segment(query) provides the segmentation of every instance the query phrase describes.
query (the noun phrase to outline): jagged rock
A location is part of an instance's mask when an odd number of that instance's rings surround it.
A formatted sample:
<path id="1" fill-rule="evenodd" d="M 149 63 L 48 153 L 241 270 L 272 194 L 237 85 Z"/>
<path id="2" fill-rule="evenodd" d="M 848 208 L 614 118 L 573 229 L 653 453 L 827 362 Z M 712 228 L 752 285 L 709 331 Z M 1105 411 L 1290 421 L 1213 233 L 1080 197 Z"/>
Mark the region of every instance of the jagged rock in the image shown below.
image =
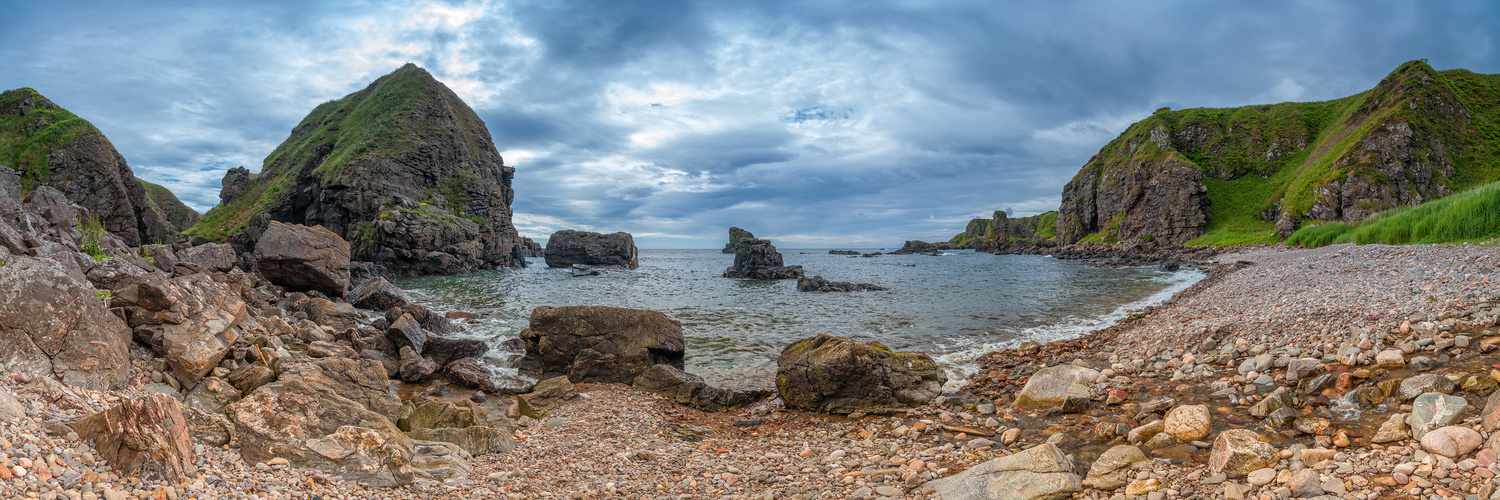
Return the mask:
<path id="1" fill-rule="evenodd" d="M 1231 429 L 1221 432 L 1214 442 L 1208 463 L 1210 472 L 1214 474 L 1222 473 L 1232 478 L 1243 477 L 1251 471 L 1267 467 L 1274 467 L 1279 459 L 1279 453 L 1275 447 L 1264 441 L 1258 433 L 1243 429 Z"/>
<path id="2" fill-rule="evenodd" d="M 1114 490 L 1126 485 L 1134 476 L 1135 464 L 1151 462 L 1138 447 L 1127 445 L 1117 445 L 1104 452 L 1090 467 L 1082 483 L 1083 487 L 1105 490 Z"/>
<path id="3" fill-rule="evenodd" d="M 463 428 L 433 428 L 415 429 L 407 433 L 413 440 L 445 442 L 455 444 L 471 455 L 476 456 L 493 453 L 507 453 L 514 448 L 514 436 L 506 430 L 485 426 L 471 426 Z"/>
<path id="4" fill-rule="evenodd" d="M 1198 440 L 1208 436 L 1211 431 L 1211 421 L 1208 407 L 1204 405 L 1185 405 L 1174 408 L 1165 416 L 1163 432 L 1172 436 L 1179 441 L 1186 442 Z"/>
<path id="5" fill-rule="evenodd" d="M 432 334 L 445 335 L 456 331 L 449 320 L 442 314 L 433 311 L 419 304 L 411 303 L 395 307 L 386 311 L 385 319 L 393 325 L 402 315 L 410 315 L 423 329 Z"/>
<path id="6" fill-rule="evenodd" d="M 509 375 L 497 374 L 478 358 L 460 358 L 449 363 L 443 367 L 442 374 L 450 382 L 457 385 L 490 393 L 515 394 L 530 391 L 535 384 L 517 375 Z"/>
<path id="7" fill-rule="evenodd" d="M 385 337 L 398 349 L 405 347 L 411 348 L 416 353 L 420 353 L 424 347 L 428 337 L 419 323 L 409 314 L 401 314 L 385 331 Z"/>
<path id="8" fill-rule="evenodd" d="M 798 290 L 802 292 L 842 292 L 865 291 L 877 291 L 886 290 L 886 288 L 871 284 L 865 283 L 839 282 L 831 282 L 825 279 L 821 276 L 815 276 L 811 278 L 801 277 L 797 278 L 798 282 Z"/>
<path id="9" fill-rule="evenodd" d="M 54 260 L 13 255 L 0 269 L 0 362 L 9 372 L 20 373 L 33 377 L 56 377 L 68 385 L 98 390 L 124 388 L 129 375 L 129 358 L 130 330 L 122 320 L 110 312 L 96 290 L 80 277 L 69 274 Z"/>
<path id="10" fill-rule="evenodd" d="M 207 411 L 185 405 L 182 409 L 182 415 L 188 427 L 188 434 L 193 442 L 212 447 L 224 446 L 230 442 L 233 438 L 234 425 L 229 420 L 222 409 L 216 412 Z"/>
<path id="11" fill-rule="evenodd" d="M 1021 392 L 1017 394 L 1014 405 L 1020 407 L 1043 407 L 1062 405 L 1067 397 L 1069 388 L 1076 382 L 1092 383 L 1101 373 L 1089 368 L 1072 365 L 1056 365 L 1039 370 L 1030 377 Z"/>
<path id="12" fill-rule="evenodd" d="M 566 374 L 572 382 L 608 382 L 629 383 L 654 364 L 666 364 L 679 368 L 683 366 L 684 340 L 680 323 L 657 311 L 591 306 L 541 307 L 532 310 L 529 327 L 519 334 L 526 343 L 526 353 L 521 365 L 530 372 L 545 375 Z"/>
<path id="13" fill-rule="evenodd" d="M 1412 410 L 1407 422 L 1413 439 L 1421 440 L 1427 433 L 1437 428 L 1454 424 L 1462 419 L 1467 407 L 1467 401 L 1461 397 L 1438 393 L 1430 392 L 1416 397 L 1412 404 Z"/>
<path id="14" fill-rule="evenodd" d="M 251 174 L 249 170 L 242 166 L 230 168 L 220 182 L 222 188 L 219 194 L 222 203 L 227 204 L 232 203 L 249 190 L 251 178 Z"/>
<path id="15" fill-rule="evenodd" d="M 26 411 L 24 407 L 6 387 L 0 387 L 0 421 L 15 422 L 22 418 L 26 417 Z"/>
<path id="16" fill-rule="evenodd" d="M 1067 498 L 1082 490 L 1080 479 L 1072 470 L 1072 463 L 1063 452 L 1050 442 L 1007 456 L 994 459 L 977 465 L 959 474 L 928 482 L 925 486 L 933 489 L 945 500 L 1051 500 Z"/>
<path id="17" fill-rule="evenodd" d="M 891 253 L 897 255 L 904 255 L 915 254 L 936 256 L 942 254 L 944 250 L 952 247 L 945 243 L 933 243 L 917 240 L 909 240 L 904 243 L 903 247 Z"/>
<path id="18" fill-rule="evenodd" d="M 582 264 L 572 264 L 571 275 L 574 277 L 599 276 L 607 275 L 606 269 Z"/>
<path id="19" fill-rule="evenodd" d="M 539 381 L 531 392 L 516 396 L 519 411 L 522 415 L 537 419 L 542 419 L 559 407 L 577 398 L 579 394 L 571 382 L 565 377 L 556 377 Z"/>
<path id="20" fill-rule="evenodd" d="M 186 407 L 195 408 L 209 412 L 222 414 L 227 405 L 239 400 L 242 396 L 242 392 L 233 386 L 229 381 L 216 377 L 205 377 L 184 397 L 183 403 Z"/>
<path id="21" fill-rule="evenodd" d="M 422 382 L 430 378 L 442 366 L 430 359 L 419 355 L 409 347 L 401 347 L 397 373 L 400 380 L 412 383 Z"/>
<path id="22" fill-rule="evenodd" d="M 479 358 L 489 351 L 488 344 L 481 340 L 473 339 L 452 338 L 436 336 L 428 336 L 422 348 L 422 355 L 431 359 L 440 366 L 445 366 L 453 361 L 464 358 Z"/>
<path id="23" fill-rule="evenodd" d="M 1294 401 L 1290 393 L 1283 387 L 1279 387 L 1250 408 L 1248 413 L 1258 418 L 1264 418 L 1273 412 L 1279 409 L 1289 407 L 1295 407 Z"/>
<path id="24" fill-rule="evenodd" d="M 545 249 L 538 243 L 529 238 L 522 238 L 519 248 L 520 256 L 524 258 L 541 257 L 545 257 Z"/>
<path id="25" fill-rule="evenodd" d="M 356 92 L 313 110 L 266 161 L 263 169 L 248 184 L 236 202 L 216 206 L 217 217 L 250 221 L 236 234 L 210 234 L 249 247 L 256 247 L 268 220 L 325 227 L 352 244 L 352 258 L 384 266 L 398 276 L 466 273 L 499 266 L 520 267 L 525 265 L 511 213 L 513 168 L 506 167 L 483 121 L 457 95 L 418 66 L 407 64 Z M 368 123 L 379 123 L 388 140 L 370 141 L 358 138 Z"/>
<path id="26" fill-rule="evenodd" d="M 1298 412 L 1290 407 L 1281 407 L 1267 415 L 1262 422 L 1262 429 L 1268 432 L 1274 432 L 1282 430 L 1295 423 L 1299 416 Z"/>
<path id="27" fill-rule="evenodd" d="M 426 479 L 441 481 L 460 480 L 467 479 L 472 470 L 468 463 L 472 456 L 461 447 L 452 443 L 433 441 L 413 441 L 413 455 L 409 463 L 410 468 L 416 476 Z"/>
<path id="28" fill-rule="evenodd" d="M 359 308 L 383 312 L 412 302 L 403 290 L 391 283 L 383 277 L 376 276 L 362 282 L 351 291 L 347 297 L 348 302 L 354 306 Z"/>
<path id="29" fill-rule="evenodd" d="M 316 358 L 335 357 L 357 358 L 361 355 L 354 351 L 352 347 L 342 344 L 325 341 L 314 341 L 308 345 L 306 352 L 310 357 Z"/>
<path id="30" fill-rule="evenodd" d="M 576 264 L 629 269 L 639 267 L 638 251 L 630 234 L 622 232 L 606 234 L 569 230 L 554 232 L 549 238 L 545 252 L 545 261 L 549 267 L 571 267 Z"/>
<path id="31" fill-rule="evenodd" d="M 782 254 L 767 240 L 747 238 L 739 241 L 735 253 L 734 265 L 724 271 L 724 277 L 762 280 L 795 279 L 803 277 L 803 271 L 801 266 L 784 266 Z"/>
<path id="32" fill-rule="evenodd" d="M 259 273 L 272 283 L 296 290 L 315 290 L 331 297 L 344 297 L 349 284 L 350 244 L 337 234 L 321 226 L 305 226 L 278 222 L 272 220 L 255 244 L 255 256 Z"/>
<path id="33" fill-rule="evenodd" d="M 1431 430 L 1420 438 L 1420 445 L 1429 452 L 1445 456 L 1454 460 L 1458 460 L 1478 448 L 1483 443 L 1483 439 L 1479 433 L 1468 427 L 1457 425 L 1450 425 Z"/>
<path id="34" fill-rule="evenodd" d="M 736 227 L 732 227 L 728 229 L 729 235 L 729 240 L 725 247 L 721 250 L 723 254 L 735 254 L 738 242 L 744 239 L 753 239 L 754 235 L 749 231 Z"/>
<path id="35" fill-rule="evenodd" d="M 793 343 L 785 348 L 777 360 L 776 387 L 787 408 L 833 413 L 887 413 L 901 411 L 925 404 L 938 395 L 947 378 L 927 354 L 915 352 L 895 352 L 877 342 L 863 343 L 846 338 L 822 334 Z"/>
<path id="36" fill-rule="evenodd" d="M 191 444 L 179 402 L 171 396 L 152 394 L 126 401 L 116 407 L 82 418 L 72 425 L 81 438 L 93 440 L 96 448 L 114 470 L 125 475 L 138 476 L 143 480 L 175 482 L 185 477 L 185 472 L 192 464 Z"/>
<path id="37" fill-rule="evenodd" d="M 340 427 L 332 433 L 316 438 L 306 440 L 302 447 L 290 452 L 288 456 L 276 455 L 288 459 L 289 463 L 296 467 L 321 469 L 338 474 L 346 481 L 359 481 L 378 487 L 394 487 L 410 483 L 413 479 L 411 471 L 415 452 L 413 443 L 405 436 L 386 427 L 370 428 L 350 425 Z M 253 461 L 255 456 L 263 456 L 252 449 L 245 448 L 242 436 L 242 456 Z M 430 458 L 421 464 L 431 464 Z"/>
<path id="38" fill-rule="evenodd" d="M 270 383 L 276 379 L 276 374 L 272 369 L 260 364 L 245 364 L 230 372 L 227 376 L 232 386 L 243 394 L 248 393 L 263 385 Z"/>
<path id="39" fill-rule="evenodd" d="M 333 328 L 336 332 L 358 327 L 364 316 L 348 303 L 336 302 L 322 298 L 310 298 L 303 310 L 310 320 L 321 326 Z"/>
<path id="40" fill-rule="evenodd" d="M 232 247 L 228 244 L 209 243 L 188 248 L 175 253 L 178 268 L 184 268 L 190 272 L 177 271 L 180 274 L 219 272 L 226 272 L 233 268 L 237 257 Z"/>
<path id="41" fill-rule="evenodd" d="M 707 385 L 702 378 L 665 364 L 659 364 L 653 366 L 635 379 L 632 384 L 633 389 L 673 399 L 680 404 L 711 412 L 720 412 L 749 405 L 768 397 L 773 391 L 762 389 L 745 391 L 723 389 Z"/>
<path id="42" fill-rule="evenodd" d="M 168 278 L 162 273 L 151 273 L 113 290 L 110 305 L 123 311 L 136 339 L 164 357 L 179 380 L 190 384 L 195 383 L 217 366 L 231 348 L 243 335 L 239 324 L 248 316 L 247 306 L 237 293 L 206 275 L 196 275 Z"/>

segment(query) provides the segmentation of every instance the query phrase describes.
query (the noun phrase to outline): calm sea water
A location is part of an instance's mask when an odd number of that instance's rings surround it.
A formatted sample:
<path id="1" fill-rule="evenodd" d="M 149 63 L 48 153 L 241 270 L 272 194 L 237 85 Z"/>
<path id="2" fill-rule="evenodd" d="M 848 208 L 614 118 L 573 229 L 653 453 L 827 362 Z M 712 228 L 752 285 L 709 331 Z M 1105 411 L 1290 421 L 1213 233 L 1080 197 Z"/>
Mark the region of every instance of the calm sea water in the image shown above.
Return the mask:
<path id="1" fill-rule="evenodd" d="M 538 306 L 595 305 L 657 310 L 682 323 L 687 344 L 686 367 L 714 384 L 733 387 L 772 386 L 776 357 L 791 342 L 821 333 L 878 341 L 896 350 L 916 350 L 932 353 L 953 377 L 967 373 L 974 358 L 987 351 L 1033 339 L 1043 341 L 1072 337 L 1111 324 L 1139 308 L 1159 303 L 1204 277 L 1197 271 L 1160 272 L 1155 267 L 1107 269 L 1041 256 L 994 255 L 954 250 L 940 256 L 889 255 L 867 258 L 827 254 L 827 250 L 782 250 L 787 265 L 802 265 L 809 276 L 818 274 L 830 280 L 874 283 L 890 291 L 839 293 L 797 292 L 795 280 L 749 281 L 721 277 L 734 256 L 714 250 L 641 250 L 638 270 L 611 271 L 605 276 L 572 278 L 570 270 L 547 268 L 541 259 L 532 259 L 529 268 L 495 270 L 460 276 L 412 278 L 398 282 L 418 301 L 438 311 L 461 310 L 485 315 L 480 324 L 467 326 L 464 335 L 497 343 L 516 336 L 527 324 L 531 310 Z M 489 361 L 501 369 L 510 369 L 497 357 Z"/>

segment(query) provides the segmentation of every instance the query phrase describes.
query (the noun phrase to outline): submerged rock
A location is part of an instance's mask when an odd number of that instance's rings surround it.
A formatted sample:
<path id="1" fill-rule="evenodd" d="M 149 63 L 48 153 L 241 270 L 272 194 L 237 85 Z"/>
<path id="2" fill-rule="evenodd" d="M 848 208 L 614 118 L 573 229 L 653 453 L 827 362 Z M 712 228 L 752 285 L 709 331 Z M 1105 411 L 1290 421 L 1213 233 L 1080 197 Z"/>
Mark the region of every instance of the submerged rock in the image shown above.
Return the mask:
<path id="1" fill-rule="evenodd" d="M 843 292 L 866 291 L 877 291 L 888 290 L 884 287 L 866 283 L 838 282 L 831 282 L 825 279 L 821 276 L 815 276 L 811 278 L 801 277 L 797 278 L 798 282 L 798 290 L 802 292 Z"/>
<path id="2" fill-rule="evenodd" d="M 895 352 L 877 342 L 861 343 L 847 338 L 820 334 L 794 343 L 785 348 L 777 361 L 778 368 L 776 378 L 777 390 L 788 408 L 831 413 L 886 413 L 902 411 L 928 403 L 939 394 L 947 379 L 928 354 L 913 352 Z"/>
<path id="3" fill-rule="evenodd" d="M 1041 369 L 1032 375 L 1016 398 L 1014 405 L 1020 407 L 1046 407 L 1062 405 L 1066 400 L 1070 387 L 1076 382 L 1091 383 L 1100 376 L 1100 372 L 1089 368 L 1072 365 L 1058 365 Z"/>

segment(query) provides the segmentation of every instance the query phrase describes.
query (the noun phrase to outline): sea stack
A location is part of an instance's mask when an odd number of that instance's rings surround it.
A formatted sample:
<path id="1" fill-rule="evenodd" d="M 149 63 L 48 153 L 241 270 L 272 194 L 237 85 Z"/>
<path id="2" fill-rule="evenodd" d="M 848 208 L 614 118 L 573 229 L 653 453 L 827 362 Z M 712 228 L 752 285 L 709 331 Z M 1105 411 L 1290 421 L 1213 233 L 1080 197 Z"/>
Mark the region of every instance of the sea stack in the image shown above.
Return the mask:
<path id="1" fill-rule="evenodd" d="M 754 235 L 750 232 L 741 228 L 735 227 L 729 228 L 729 241 L 721 252 L 725 254 L 735 254 L 738 242 L 742 240 L 754 238 Z"/>
<path id="2" fill-rule="evenodd" d="M 572 267 L 577 264 L 619 269 L 633 269 L 639 266 L 638 250 L 634 244 L 632 235 L 623 231 L 610 234 L 569 230 L 555 232 L 549 239 L 544 254 L 545 261 L 549 267 Z"/>
<path id="3" fill-rule="evenodd" d="M 766 280 L 787 279 L 797 279 L 803 277 L 803 270 L 801 266 L 784 266 L 782 254 L 767 240 L 752 238 L 744 238 L 737 243 L 734 262 L 734 266 L 727 269 L 724 273 L 723 277 Z"/>
<path id="4" fill-rule="evenodd" d="M 398 276 L 465 273 L 488 268 L 525 266 L 525 248 L 511 221 L 513 168 L 505 166 L 482 120 L 457 95 L 419 66 L 408 64 L 359 91 L 318 106 L 292 130 L 290 137 L 266 158 L 260 174 L 232 168 L 225 177 L 221 204 L 202 217 L 189 233 L 218 241 L 230 241 L 241 254 L 252 250 L 270 221 L 325 227 L 350 243 L 352 260 L 382 265 Z"/>

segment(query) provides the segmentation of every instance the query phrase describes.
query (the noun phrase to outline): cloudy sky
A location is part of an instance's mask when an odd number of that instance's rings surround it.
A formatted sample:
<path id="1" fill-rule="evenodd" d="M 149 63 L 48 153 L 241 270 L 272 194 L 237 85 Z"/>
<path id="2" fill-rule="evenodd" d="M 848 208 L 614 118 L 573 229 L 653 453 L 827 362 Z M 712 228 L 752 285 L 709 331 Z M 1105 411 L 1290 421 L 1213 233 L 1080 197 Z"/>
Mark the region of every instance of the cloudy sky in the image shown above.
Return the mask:
<path id="1" fill-rule="evenodd" d="M 224 170 L 241 164 L 254 171 L 313 106 L 357 90 L 408 61 L 421 65 L 465 99 L 483 117 L 508 164 L 516 168 L 516 224 L 526 236 L 542 237 L 561 229 L 632 232 L 641 247 L 711 248 L 722 244 L 727 226 L 741 226 L 784 247 L 894 246 L 908 239 L 947 240 L 971 219 L 1005 207 L 1022 216 L 1056 208 L 1062 186 L 1105 143 L 1159 106 L 1212 107 L 1339 98 L 1368 89 L 1403 61 L 1425 58 L 1435 67 L 1500 74 L 1500 4 L 1485 1 L 1423 2 L 1130 2 L 800 1 L 264 2 L 257 6 L 215 6 L 232 2 L 4 1 L 0 1 L 0 88 L 32 87 L 101 128 L 141 178 L 166 185 L 200 213 L 214 206 Z"/>

